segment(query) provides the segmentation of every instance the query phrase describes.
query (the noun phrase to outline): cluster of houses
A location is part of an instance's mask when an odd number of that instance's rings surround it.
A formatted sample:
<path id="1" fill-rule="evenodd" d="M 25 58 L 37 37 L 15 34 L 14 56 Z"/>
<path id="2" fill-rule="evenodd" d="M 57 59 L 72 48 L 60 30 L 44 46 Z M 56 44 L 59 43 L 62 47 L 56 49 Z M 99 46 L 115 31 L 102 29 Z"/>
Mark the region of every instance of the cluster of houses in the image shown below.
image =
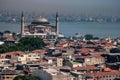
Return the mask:
<path id="1" fill-rule="evenodd" d="M 113 48 L 119 48 L 120 46 L 120 38 L 114 39 L 108 38 L 104 38 L 97 40 L 86 40 L 82 37 L 77 36 L 77 37 L 72 38 L 60 39 L 53 43 L 47 39 L 44 39 L 45 44 L 46 43 L 50 43 L 42 49 L 39 49 L 31 51 L 21 52 L 23 51 L 17 51 L 4 53 L 0 53 L 0 80 L 13 80 L 15 76 L 27 74 L 30 75 L 34 75 L 39 77 L 40 79 L 41 80 L 120 80 L 120 53 L 110 53 L 110 50 Z"/>

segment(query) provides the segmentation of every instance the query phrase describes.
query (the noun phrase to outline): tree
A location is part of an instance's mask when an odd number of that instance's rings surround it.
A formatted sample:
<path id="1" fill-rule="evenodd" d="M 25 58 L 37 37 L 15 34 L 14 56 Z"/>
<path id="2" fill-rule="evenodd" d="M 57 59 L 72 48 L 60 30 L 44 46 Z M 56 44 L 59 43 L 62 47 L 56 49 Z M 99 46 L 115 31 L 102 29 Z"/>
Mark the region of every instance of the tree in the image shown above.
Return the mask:
<path id="1" fill-rule="evenodd" d="M 95 37 L 92 39 L 97 40 L 99 39 L 99 37 Z"/>
<path id="2" fill-rule="evenodd" d="M 0 48 L 0 53 L 8 52 L 15 51 L 29 51 L 27 50 L 31 51 L 37 49 L 39 49 L 45 46 L 46 45 L 42 39 L 40 38 L 39 38 L 25 37 L 23 38 L 21 38 L 19 42 L 19 43 L 16 44 L 12 46 L 1 45 Z"/>
<path id="3" fill-rule="evenodd" d="M 85 39 L 88 40 L 89 40 L 93 39 L 93 35 L 91 34 L 87 34 L 86 36 L 85 34 Z"/>
<path id="4" fill-rule="evenodd" d="M 25 46 L 27 48 L 33 48 L 38 49 L 45 46 L 46 45 L 41 38 L 35 38 L 29 37 L 25 37 L 21 39 L 20 39 L 19 43 L 23 44 L 23 46 Z"/>
<path id="5" fill-rule="evenodd" d="M 12 35 L 15 36 L 16 34 L 17 33 L 13 32 Z"/>
<path id="6" fill-rule="evenodd" d="M 91 34 L 86 34 L 85 37 L 86 40 L 98 40 L 100 38 L 98 37 L 93 37 L 93 35 Z"/>
<path id="7" fill-rule="evenodd" d="M 116 78 L 113 80 L 120 80 L 120 78 Z"/>
<path id="8" fill-rule="evenodd" d="M 16 76 L 13 80 L 40 80 L 39 77 L 30 75 L 18 75 L 20 76 Z"/>
<path id="9" fill-rule="evenodd" d="M 113 48 L 109 51 L 112 53 L 120 53 L 120 49 L 118 48 Z"/>
<path id="10" fill-rule="evenodd" d="M 11 31 L 7 30 L 5 31 L 3 32 L 5 33 L 11 33 Z"/>
<path id="11" fill-rule="evenodd" d="M 4 45 L 0 45 L 0 53 L 2 53 L 7 52 L 5 51 L 9 48 L 8 47 Z"/>
<path id="12" fill-rule="evenodd" d="M 94 43 L 90 41 L 87 41 L 87 44 L 93 44 L 94 46 Z"/>

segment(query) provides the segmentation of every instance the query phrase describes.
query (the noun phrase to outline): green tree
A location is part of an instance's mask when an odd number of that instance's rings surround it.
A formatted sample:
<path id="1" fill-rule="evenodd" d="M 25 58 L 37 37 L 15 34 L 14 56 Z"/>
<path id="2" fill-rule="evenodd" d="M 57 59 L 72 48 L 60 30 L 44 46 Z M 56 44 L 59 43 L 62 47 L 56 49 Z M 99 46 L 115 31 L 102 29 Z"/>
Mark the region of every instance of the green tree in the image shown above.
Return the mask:
<path id="1" fill-rule="evenodd" d="M 7 30 L 5 31 L 3 32 L 5 33 L 11 33 L 11 31 Z"/>
<path id="2" fill-rule="evenodd" d="M 109 51 L 112 53 L 120 53 L 120 49 L 118 48 L 113 48 Z"/>
<path id="3" fill-rule="evenodd" d="M 31 51 L 37 49 L 39 49 L 45 46 L 46 45 L 42 39 L 40 38 L 39 38 L 25 37 L 23 38 L 21 38 L 19 42 L 19 43 L 16 44 L 12 46 L 1 45 L 0 48 L 0 53 L 8 52 L 15 51 L 29 51 L 27 50 Z"/>
<path id="4" fill-rule="evenodd" d="M 30 47 L 37 49 L 38 49 L 45 46 L 45 44 L 41 38 L 35 38 L 29 37 L 25 37 L 21 39 L 20 39 L 19 43 L 23 44 L 23 45 L 27 47 L 25 48 L 32 48 Z"/>
<path id="5" fill-rule="evenodd" d="M 92 34 L 88 34 L 86 35 L 85 36 L 86 40 L 90 40 L 93 39 L 93 35 Z"/>
<path id="6" fill-rule="evenodd" d="M 97 40 L 99 39 L 99 37 L 95 37 L 92 39 Z"/>
<path id="7" fill-rule="evenodd" d="M 16 34 L 17 33 L 13 32 L 12 35 L 15 36 Z"/>
<path id="8" fill-rule="evenodd" d="M 20 76 L 16 76 L 13 80 L 40 80 L 39 77 L 30 75 L 18 75 Z"/>
<path id="9" fill-rule="evenodd" d="M 99 38 L 100 37 L 95 37 L 91 34 L 86 34 L 85 37 L 86 40 L 98 40 Z"/>
<path id="10" fill-rule="evenodd" d="M 7 52 L 5 51 L 9 48 L 8 47 L 4 45 L 0 45 L 0 53 L 2 53 Z"/>

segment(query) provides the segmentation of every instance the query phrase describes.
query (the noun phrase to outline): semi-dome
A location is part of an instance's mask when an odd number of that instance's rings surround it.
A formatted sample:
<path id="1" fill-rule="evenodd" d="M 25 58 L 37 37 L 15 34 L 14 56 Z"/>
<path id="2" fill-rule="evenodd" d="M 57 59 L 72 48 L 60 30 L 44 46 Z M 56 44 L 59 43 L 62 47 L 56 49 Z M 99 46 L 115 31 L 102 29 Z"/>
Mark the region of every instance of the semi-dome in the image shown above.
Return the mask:
<path id="1" fill-rule="evenodd" d="M 37 18 L 34 20 L 33 20 L 31 24 L 33 24 L 44 25 L 49 24 L 48 20 L 46 18 L 40 17 L 38 18 Z"/>

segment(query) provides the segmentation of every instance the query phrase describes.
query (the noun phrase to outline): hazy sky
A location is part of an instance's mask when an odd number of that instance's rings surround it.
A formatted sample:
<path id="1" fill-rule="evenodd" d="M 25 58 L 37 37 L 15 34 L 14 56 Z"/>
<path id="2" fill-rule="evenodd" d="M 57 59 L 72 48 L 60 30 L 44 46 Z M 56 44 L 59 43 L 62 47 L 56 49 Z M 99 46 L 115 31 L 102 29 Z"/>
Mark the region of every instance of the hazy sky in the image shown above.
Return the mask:
<path id="1" fill-rule="evenodd" d="M 49 13 L 56 13 L 54 12 L 59 11 L 60 13 L 73 14 L 78 14 L 82 13 L 91 14 L 99 14 L 108 15 L 106 14 L 111 15 L 120 15 L 120 0 L 0 0 L 0 8 L 3 9 L 14 10 L 23 11 L 21 10 L 25 11 L 29 11 Z"/>

